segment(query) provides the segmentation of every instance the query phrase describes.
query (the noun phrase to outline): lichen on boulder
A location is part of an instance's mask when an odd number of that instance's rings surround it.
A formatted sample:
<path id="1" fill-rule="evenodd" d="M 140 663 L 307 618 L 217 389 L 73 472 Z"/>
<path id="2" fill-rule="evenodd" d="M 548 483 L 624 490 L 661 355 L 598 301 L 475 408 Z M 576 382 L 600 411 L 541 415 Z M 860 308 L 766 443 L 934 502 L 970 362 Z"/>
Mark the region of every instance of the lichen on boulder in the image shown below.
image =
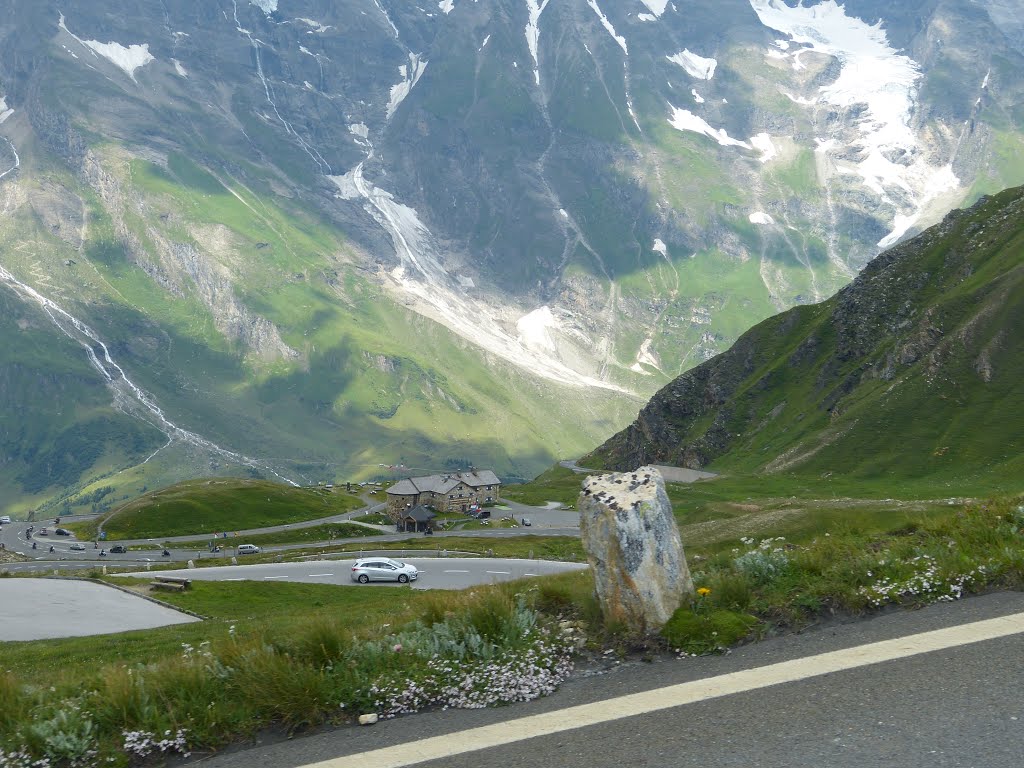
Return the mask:
<path id="1" fill-rule="evenodd" d="M 644 466 L 632 472 L 592 476 L 585 479 L 578 504 L 582 542 L 595 576 L 596 589 L 606 619 L 621 621 L 634 630 L 646 634 L 656 631 L 665 624 L 685 597 L 693 592 L 693 585 L 678 529 L 660 472 L 652 466 Z"/>

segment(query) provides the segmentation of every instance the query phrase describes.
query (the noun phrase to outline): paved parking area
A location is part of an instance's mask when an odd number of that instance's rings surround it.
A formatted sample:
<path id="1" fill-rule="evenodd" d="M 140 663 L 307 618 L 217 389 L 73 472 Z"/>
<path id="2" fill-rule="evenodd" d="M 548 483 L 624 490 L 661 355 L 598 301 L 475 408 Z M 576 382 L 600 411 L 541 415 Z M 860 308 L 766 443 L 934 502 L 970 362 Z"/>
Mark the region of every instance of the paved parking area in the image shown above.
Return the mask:
<path id="1" fill-rule="evenodd" d="M 421 577 L 409 586 L 416 589 L 441 589 L 460 590 L 475 586 L 586 569 L 586 564 L 536 560 L 491 558 L 397 558 L 416 567 Z M 355 561 L 350 559 L 330 559 L 316 561 L 209 567 L 174 571 L 175 575 L 186 576 L 195 580 L 228 581 L 267 581 L 334 584 L 354 588 L 373 588 L 379 586 L 398 586 L 395 582 L 363 586 L 351 581 L 351 567 Z M 130 577 L 146 577 L 144 572 L 115 574 Z"/>
<path id="2" fill-rule="evenodd" d="M 111 587 L 91 582 L 36 578 L 0 578 L 0 641 L 24 641 L 115 633 L 199 621 L 194 617 Z"/>

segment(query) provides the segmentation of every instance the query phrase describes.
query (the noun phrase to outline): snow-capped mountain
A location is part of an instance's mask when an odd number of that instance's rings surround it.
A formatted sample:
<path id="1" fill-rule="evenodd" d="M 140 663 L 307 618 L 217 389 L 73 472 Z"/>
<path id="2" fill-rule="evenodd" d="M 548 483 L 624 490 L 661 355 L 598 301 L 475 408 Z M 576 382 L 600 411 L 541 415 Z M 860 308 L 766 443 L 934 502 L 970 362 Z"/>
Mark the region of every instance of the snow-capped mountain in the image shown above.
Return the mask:
<path id="1" fill-rule="evenodd" d="M 644 398 L 673 377 L 727 347 L 746 328 L 776 311 L 825 298 L 851 279 L 876 253 L 979 195 L 1024 181 L 1021 134 L 1023 2 L 830 0 L 793 6 L 777 0 L 447 0 L 417 4 L 390 0 L 6 0 L 0 31 L 0 242 L 0 320 L 9 339 L 0 452 L 0 486 L 46 499 L 59 488 L 124 487 L 189 474 L 242 469 L 304 480 L 379 471 L 378 464 L 491 463 L 506 475 L 529 475 L 555 458 L 589 447 L 627 422 Z"/>

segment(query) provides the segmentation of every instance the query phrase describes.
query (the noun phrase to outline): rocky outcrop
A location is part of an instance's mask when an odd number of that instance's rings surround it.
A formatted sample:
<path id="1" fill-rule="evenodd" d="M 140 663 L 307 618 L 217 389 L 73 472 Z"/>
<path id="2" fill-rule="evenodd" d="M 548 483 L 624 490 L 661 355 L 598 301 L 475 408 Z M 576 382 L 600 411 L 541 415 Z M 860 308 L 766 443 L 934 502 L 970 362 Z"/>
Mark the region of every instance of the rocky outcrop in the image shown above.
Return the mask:
<path id="1" fill-rule="evenodd" d="M 579 503 L 582 542 L 595 575 L 596 588 L 606 618 L 623 622 L 632 629 L 648 634 L 663 626 L 693 587 L 679 533 L 661 475 L 656 468 L 645 465 L 634 472 L 589 477 L 584 481 Z"/>

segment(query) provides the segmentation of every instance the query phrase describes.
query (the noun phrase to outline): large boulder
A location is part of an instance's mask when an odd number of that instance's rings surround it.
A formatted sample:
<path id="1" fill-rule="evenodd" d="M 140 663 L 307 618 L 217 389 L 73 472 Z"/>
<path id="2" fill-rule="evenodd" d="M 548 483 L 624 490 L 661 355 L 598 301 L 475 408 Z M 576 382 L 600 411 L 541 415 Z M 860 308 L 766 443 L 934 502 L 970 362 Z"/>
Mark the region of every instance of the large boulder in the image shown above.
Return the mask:
<path id="1" fill-rule="evenodd" d="M 578 504 L 582 542 L 595 575 L 597 593 L 606 618 L 620 621 L 645 634 L 661 628 L 693 588 L 679 533 L 660 472 L 652 466 L 644 466 L 632 472 L 592 476 L 585 479 Z"/>

